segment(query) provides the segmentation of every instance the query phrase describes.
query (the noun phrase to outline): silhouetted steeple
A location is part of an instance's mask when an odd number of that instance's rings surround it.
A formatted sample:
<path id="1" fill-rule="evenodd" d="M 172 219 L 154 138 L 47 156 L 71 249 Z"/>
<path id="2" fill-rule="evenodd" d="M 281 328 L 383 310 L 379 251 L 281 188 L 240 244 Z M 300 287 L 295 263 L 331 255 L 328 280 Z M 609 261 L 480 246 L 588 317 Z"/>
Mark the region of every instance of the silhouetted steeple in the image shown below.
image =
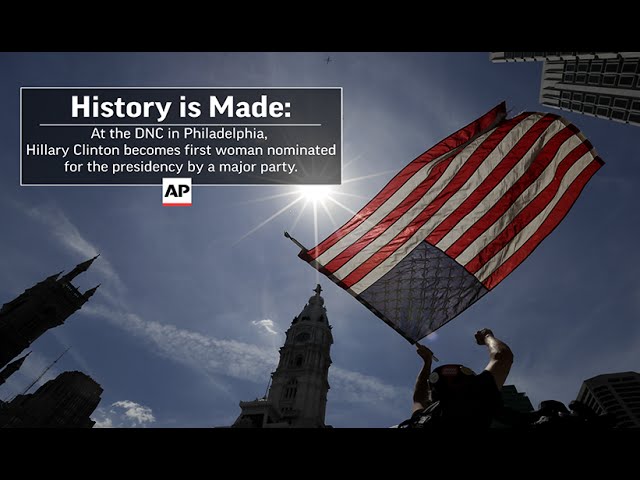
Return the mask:
<path id="1" fill-rule="evenodd" d="M 59 276 L 64 272 L 62 271 L 59 272 L 46 278 L 45 281 L 53 281 L 57 280 Z"/>
<path id="2" fill-rule="evenodd" d="M 96 291 L 100 286 L 102 284 L 98 284 L 98 285 L 84 292 L 83 296 L 88 300 Z"/>
<path id="3" fill-rule="evenodd" d="M 95 259 L 99 257 L 100 253 L 94 257 L 86 261 L 79 264 L 71 271 L 62 277 L 62 280 L 69 281 L 73 280 L 77 276 L 81 273 L 86 272 Z"/>
<path id="4" fill-rule="evenodd" d="M 50 276 L 27 289 L 20 295 L 4 305 L 0 309 L 0 368 L 5 366 L 45 332 L 62 324 L 75 312 L 81 308 L 95 292 L 97 287 L 89 290 L 83 294 L 70 281 L 81 273 L 87 271 L 98 255 L 92 258 L 77 265 L 72 271 L 61 277 L 62 272 Z"/>

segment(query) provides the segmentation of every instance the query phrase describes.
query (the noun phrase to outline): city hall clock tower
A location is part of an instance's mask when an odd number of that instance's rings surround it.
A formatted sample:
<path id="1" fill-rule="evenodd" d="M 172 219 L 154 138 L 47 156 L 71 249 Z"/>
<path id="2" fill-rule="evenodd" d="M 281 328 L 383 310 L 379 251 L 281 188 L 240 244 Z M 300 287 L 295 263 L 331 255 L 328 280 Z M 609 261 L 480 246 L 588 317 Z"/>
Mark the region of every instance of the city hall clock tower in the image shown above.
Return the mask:
<path id="1" fill-rule="evenodd" d="M 328 371 L 331 364 L 330 351 L 333 339 L 324 304 L 324 300 L 320 294 L 322 290 L 318 284 L 315 289 L 315 295 L 311 297 L 299 315 L 295 317 L 286 333 L 285 343 L 280 349 L 280 358 L 277 368 L 272 374 L 272 382 L 266 397 L 247 402 L 239 402 L 242 412 L 232 427 L 266 428 L 291 427 L 313 428 L 325 427 L 325 415 L 328 389 Z"/>

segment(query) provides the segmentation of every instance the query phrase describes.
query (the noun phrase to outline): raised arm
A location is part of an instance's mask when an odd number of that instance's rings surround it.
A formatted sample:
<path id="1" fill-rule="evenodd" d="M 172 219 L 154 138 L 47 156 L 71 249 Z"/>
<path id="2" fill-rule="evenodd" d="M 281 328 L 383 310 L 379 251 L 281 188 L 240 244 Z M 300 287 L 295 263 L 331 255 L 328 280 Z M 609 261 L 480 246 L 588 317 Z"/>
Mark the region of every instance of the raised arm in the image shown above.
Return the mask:
<path id="1" fill-rule="evenodd" d="M 433 354 L 430 349 L 420 344 L 416 344 L 418 354 L 423 360 L 423 364 L 416 381 L 413 398 L 413 406 L 412 413 L 416 411 L 427 407 L 430 402 L 430 389 L 428 380 L 431 372 L 431 367 Z"/>
<path id="2" fill-rule="evenodd" d="M 512 351 L 506 344 L 495 337 L 490 329 L 484 329 L 476 332 L 475 336 L 476 342 L 480 345 L 486 345 L 489 350 L 490 361 L 485 369 L 490 372 L 493 376 L 497 385 L 498 389 L 501 389 L 505 382 L 512 366 L 514 358 Z"/>

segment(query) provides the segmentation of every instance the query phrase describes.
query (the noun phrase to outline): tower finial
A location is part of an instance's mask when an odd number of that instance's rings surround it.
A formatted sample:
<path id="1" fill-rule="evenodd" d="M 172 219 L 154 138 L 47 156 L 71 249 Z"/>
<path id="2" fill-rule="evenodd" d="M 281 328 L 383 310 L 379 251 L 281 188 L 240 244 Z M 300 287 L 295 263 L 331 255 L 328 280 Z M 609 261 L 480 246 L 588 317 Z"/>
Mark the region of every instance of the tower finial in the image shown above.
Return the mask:
<path id="1" fill-rule="evenodd" d="M 98 284 L 98 285 L 84 292 L 83 296 L 88 300 L 97 290 L 100 286 L 102 284 Z"/>
<path id="2" fill-rule="evenodd" d="M 67 274 L 62 277 L 62 280 L 69 281 L 73 279 L 78 275 L 88 270 L 88 269 L 96 258 L 97 258 L 101 255 L 97 253 L 97 255 L 90 259 L 77 265 L 74 269 Z"/>
<path id="3" fill-rule="evenodd" d="M 313 291 L 317 292 L 316 293 L 316 296 L 320 296 L 320 294 L 322 290 L 322 288 L 320 284 L 317 284 L 315 289 Z"/>

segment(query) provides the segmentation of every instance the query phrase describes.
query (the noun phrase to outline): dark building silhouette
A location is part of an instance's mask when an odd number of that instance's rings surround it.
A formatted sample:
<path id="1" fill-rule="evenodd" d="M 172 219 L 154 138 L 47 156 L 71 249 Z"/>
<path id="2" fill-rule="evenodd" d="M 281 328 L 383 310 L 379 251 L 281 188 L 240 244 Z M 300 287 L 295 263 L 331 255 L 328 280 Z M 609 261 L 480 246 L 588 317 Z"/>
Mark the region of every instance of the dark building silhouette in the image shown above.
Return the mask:
<path id="1" fill-rule="evenodd" d="M 527 413 L 535 410 L 525 392 L 518 392 L 517 388 L 513 385 L 504 385 L 501 390 L 501 394 L 504 406 L 521 413 Z"/>
<path id="2" fill-rule="evenodd" d="M 266 398 L 240 403 L 242 412 L 232 427 L 264 428 L 313 427 L 325 427 L 325 415 L 328 389 L 328 371 L 331 364 L 330 349 L 333 339 L 324 304 L 324 299 L 320 296 L 321 288 L 318 284 L 315 290 L 316 294 L 311 297 L 300 314 L 294 318 L 287 332 L 284 346 L 280 348 L 280 360 L 276 370 L 272 375 L 272 383 Z"/>
<path id="3" fill-rule="evenodd" d="M 0 368 L 4 367 L 11 360 L 19 354 L 41 335 L 48 330 L 63 324 L 66 319 L 83 306 L 99 287 L 97 286 L 81 294 L 71 282 L 76 276 L 86 271 L 90 266 L 97 256 L 78 265 L 70 272 L 60 278 L 61 272 L 51 276 L 31 287 L 11 302 L 4 304 L 0 310 Z"/>
<path id="4" fill-rule="evenodd" d="M 43 385 L 33 394 L 19 395 L 14 399 L 0 408 L 0 427 L 4 428 L 19 427 L 66 427 L 91 428 L 96 423 L 89 417 L 99 404 L 103 390 L 101 386 L 90 377 L 83 373 L 76 371 L 64 372 L 54 379 L 47 382 Z"/>
<path id="5" fill-rule="evenodd" d="M 492 422 L 491 428 L 510 428 L 514 426 L 514 422 L 520 421 L 520 414 L 526 414 L 534 411 L 534 408 L 525 392 L 518 392 L 517 388 L 513 385 L 504 385 L 501 390 L 501 395 L 503 404 L 503 408 L 497 413 Z"/>
<path id="6" fill-rule="evenodd" d="M 30 355 L 31 351 L 22 357 L 8 364 L 0 373 L 0 385 L 4 384 L 8 378 L 16 372 L 21 367 L 25 360 L 29 355 Z"/>
<path id="7" fill-rule="evenodd" d="M 598 375 L 584 381 L 579 391 L 577 399 L 585 404 L 599 415 L 607 413 L 615 415 L 617 428 L 640 428 L 640 374 L 632 371 Z"/>

